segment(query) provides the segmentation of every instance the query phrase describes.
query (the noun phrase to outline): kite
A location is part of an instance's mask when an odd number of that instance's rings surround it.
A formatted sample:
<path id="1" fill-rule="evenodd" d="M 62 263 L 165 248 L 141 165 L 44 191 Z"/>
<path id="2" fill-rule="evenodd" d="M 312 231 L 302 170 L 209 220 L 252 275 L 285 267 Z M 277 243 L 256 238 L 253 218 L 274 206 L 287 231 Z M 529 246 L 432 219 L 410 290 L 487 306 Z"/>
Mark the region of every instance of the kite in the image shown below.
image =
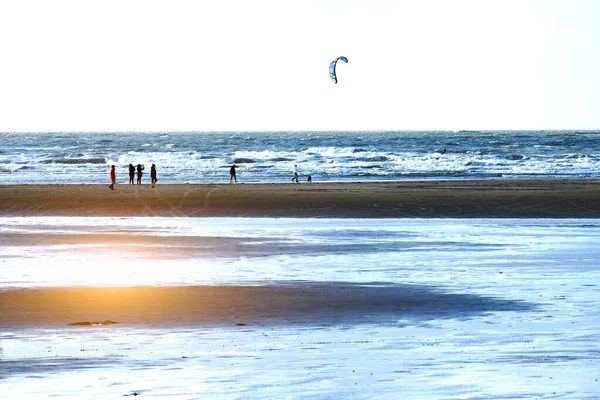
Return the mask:
<path id="1" fill-rule="evenodd" d="M 332 61 L 330 64 L 329 69 L 329 73 L 330 77 L 333 81 L 333 82 L 337 84 L 336 67 L 338 60 L 341 60 L 348 64 L 348 60 L 345 56 L 340 56 Z"/>

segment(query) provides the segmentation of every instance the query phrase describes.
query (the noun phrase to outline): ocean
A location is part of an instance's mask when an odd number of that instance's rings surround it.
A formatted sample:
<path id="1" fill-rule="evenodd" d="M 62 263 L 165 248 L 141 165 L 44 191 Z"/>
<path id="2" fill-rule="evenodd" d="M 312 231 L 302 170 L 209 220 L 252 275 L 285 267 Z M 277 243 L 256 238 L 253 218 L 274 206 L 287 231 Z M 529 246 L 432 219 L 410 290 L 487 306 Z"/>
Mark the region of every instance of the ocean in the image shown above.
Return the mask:
<path id="1" fill-rule="evenodd" d="M 290 182 L 295 163 L 302 181 L 310 174 L 315 181 L 348 181 L 442 179 L 589 177 L 600 175 L 600 131 L 387 131 L 383 132 L 106 132 L 0 133 L 0 184 L 89 183 L 106 183 L 110 164 L 117 165 L 117 182 L 128 182 L 128 164 L 146 166 L 144 182 L 148 182 L 150 165 L 155 163 L 160 183 L 205 183 L 228 182 L 230 165 L 236 164 L 239 182 Z"/>

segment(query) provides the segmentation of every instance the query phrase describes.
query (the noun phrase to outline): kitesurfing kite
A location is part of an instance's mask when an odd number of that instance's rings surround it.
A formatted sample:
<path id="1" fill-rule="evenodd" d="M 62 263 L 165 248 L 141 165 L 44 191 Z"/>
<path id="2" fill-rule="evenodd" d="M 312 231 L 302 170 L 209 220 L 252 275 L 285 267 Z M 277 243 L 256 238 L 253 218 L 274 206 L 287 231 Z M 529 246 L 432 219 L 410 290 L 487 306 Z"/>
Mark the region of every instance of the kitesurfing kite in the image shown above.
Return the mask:
<path id="1" fill-rule="evenodd" d="M 341 60 L 348 64 L 348 60 L 345 56 L 340 56 L 332 61 L 330 64 L 329 71 L 330 78 L 334 81 L 333 82 L 337 84 L 336 67 L 338 60 Z"/>

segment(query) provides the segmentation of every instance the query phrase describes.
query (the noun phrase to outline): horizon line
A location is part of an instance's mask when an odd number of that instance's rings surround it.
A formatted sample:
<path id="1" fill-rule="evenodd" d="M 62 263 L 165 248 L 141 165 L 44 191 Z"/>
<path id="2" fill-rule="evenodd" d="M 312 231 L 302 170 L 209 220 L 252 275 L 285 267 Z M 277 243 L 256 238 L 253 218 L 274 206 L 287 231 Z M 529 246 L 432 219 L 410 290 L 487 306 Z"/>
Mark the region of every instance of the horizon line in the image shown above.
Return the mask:
<path id="1" fill-rule="evenodd" d="M 583 129 L 574 129 L 563 128 L 559 129 L 380 129 L 366 130 L 362 129 L 352 130 L 345 129 L 333 130 L 235 130 L 50 130 L 30 131 L 26 130 L 20 131 L 8 131 L 0 130 L 0 134 L 14 133 L 25 134 L 50 133 L 332 133 L 330 132 L 340 133 L 344 132 L 351 133 L 374 133 L 397 132 L 447 132 L 458 133 L 481 132 L 600 132 L 600 128 L 593 129 L 589 128 Z"/>

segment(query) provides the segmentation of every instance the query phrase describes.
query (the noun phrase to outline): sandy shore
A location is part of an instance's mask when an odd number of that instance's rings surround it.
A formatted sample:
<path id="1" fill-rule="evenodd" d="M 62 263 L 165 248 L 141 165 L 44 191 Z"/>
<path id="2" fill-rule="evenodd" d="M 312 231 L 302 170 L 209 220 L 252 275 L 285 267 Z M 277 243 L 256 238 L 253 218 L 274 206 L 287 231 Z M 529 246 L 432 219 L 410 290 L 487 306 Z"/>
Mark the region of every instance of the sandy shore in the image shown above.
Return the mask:
<path id="1" fill-rule="evenodd" d="M 213 216 L 244 217 L 454 217 L 462 218 L 481 217 L 506 217 L 525 218 L 549 217 L 596 218 L 600 216 L 600 179 L 497 180 L 444 181 L 357 182 L 349 183 L 253 184 L 178 184 L 160 185 L 153 189 L 148 185 L 136 185 L 118 184 L 113 192 L 105 185 L 0 185 L 0 216 L 155 216 L 206 217 Z"/>

